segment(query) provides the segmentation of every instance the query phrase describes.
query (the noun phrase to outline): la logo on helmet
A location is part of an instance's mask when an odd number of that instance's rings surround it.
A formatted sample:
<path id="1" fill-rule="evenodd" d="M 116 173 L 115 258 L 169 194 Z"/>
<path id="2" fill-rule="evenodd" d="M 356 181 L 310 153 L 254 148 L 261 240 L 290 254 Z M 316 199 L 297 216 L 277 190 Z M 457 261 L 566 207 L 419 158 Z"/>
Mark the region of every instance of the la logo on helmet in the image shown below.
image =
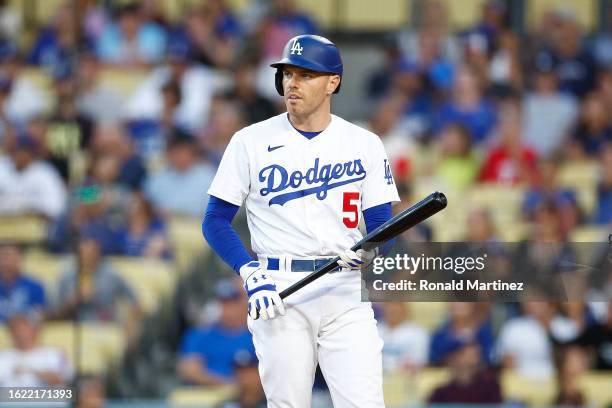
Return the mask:
<path id="1" fill-rule="evenodd" d="M 291 51 L 290 54 L 292 55 L 296 54 L 298 55 L 302 55 L 303 48 L 300 44 L 298 40 L 294 40 L 294 41 L 290 50 Z"/>

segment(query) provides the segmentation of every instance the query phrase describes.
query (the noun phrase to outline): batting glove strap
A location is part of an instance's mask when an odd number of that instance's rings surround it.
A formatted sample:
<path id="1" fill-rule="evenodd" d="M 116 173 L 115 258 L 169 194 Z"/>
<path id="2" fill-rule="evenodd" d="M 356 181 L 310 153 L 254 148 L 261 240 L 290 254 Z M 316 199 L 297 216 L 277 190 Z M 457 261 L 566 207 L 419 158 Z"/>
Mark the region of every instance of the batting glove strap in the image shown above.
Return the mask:
<path id="1" fill-rule="evenodd" d="M 265 284 L 265 285 L 254 287 L 256 288 L 251 289 L 247 288 L 245 284 L 245 289 L 247 293 L 248 296 L 250 297 L 254 294 L 260 291 L 271 291 L 276 292 L 276 285 L 274 284 Z"/>
<path id="2" fill-rule="evenodd" d="M 248 279 L 248 278 L 256 272 L 262 270 L 260 262 L 256 261 L 252 261 L 244 265 L 239 269 L 239 273 L 241 277 L 245 283 L 245 285 Z"/>

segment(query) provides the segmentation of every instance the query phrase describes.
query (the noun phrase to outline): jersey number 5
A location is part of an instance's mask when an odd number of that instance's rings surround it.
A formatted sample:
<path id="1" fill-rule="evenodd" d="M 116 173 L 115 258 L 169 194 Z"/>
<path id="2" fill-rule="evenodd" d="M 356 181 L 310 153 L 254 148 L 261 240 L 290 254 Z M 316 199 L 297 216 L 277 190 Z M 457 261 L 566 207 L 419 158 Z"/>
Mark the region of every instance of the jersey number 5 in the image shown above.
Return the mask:
<path id="1" fill-rule="evenodd" d="M 349 213 L 353 217 L 343 217 L 343 221 L 344 225 L 348 228 L 356 228 L 359 223 L 359 217 L 358 212 L 359 208 L 357 204 L 360 198 L 360 192 L 344 192 L 343 197 L 343 213 Z"/>

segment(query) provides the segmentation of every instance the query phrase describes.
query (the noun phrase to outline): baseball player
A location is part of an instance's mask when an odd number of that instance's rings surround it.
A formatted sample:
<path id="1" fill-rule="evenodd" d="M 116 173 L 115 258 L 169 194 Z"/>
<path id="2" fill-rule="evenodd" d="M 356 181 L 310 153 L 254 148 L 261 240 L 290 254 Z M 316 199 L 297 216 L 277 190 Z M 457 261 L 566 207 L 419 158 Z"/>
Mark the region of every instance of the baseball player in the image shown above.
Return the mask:
<path id="1" fill-rule="evenodd" d="M 379 137 L 331 114 L 331 97 L 340 90 L 343 68 L 339 51 L 333 43 L 321 36 L 303 35 L 292 38 L 284 48 L 282 59 L 271 66 L 276 69 L 275 83 L 277 91 L 284 97 L 287 112 L 237 131 L 228 145 L 209 191 L 210 200 L 203 223 L 203 232 L 214 251 L 241 276 L 249 298 L 248 323 L 259 360 L 259 370 L 269 407 L 307 408 L 311 406 L 311 393 L 317 362 L 324 374 L 335 407 L 383 408 L 381 353 L 382 345 L 370 303 L 361 301 L 360 268 L 370 262 L 376 254 L 372 251 L 352 251 L 348 249 L 363 237 L 358 227 L 362 216 L 368 233 L 391 218 L 391 203 L 399 200 L 387 157 Z M 283 290 L 335 257 L 340 256 L 337 269 L 293 294 L 283 302 L 278 295 Z M 252 247 L 258 259 L 252 259 L 230 224 L 239 207 L 245 204 Z"/>

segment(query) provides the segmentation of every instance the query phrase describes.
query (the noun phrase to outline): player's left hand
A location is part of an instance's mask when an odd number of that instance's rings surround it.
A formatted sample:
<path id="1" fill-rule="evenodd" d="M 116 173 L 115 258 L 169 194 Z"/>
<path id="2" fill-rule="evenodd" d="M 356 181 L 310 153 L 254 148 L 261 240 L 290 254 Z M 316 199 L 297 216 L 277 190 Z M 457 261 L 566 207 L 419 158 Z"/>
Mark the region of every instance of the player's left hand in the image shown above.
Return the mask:
<path id="1" fill-rule="evenodd" d="M 368 251 L 361 249 L 354 251 L 350 249 L 345 250 L 343 253 L 339 254 L 340 259 L 337 264 L 343 269 L 356 270 L 360 270 L 363 268 L 367 267 L 378 254 L 377 247 L 376 249 Z"/>

